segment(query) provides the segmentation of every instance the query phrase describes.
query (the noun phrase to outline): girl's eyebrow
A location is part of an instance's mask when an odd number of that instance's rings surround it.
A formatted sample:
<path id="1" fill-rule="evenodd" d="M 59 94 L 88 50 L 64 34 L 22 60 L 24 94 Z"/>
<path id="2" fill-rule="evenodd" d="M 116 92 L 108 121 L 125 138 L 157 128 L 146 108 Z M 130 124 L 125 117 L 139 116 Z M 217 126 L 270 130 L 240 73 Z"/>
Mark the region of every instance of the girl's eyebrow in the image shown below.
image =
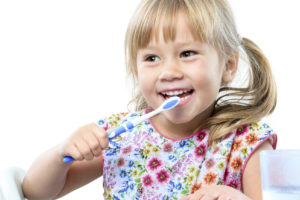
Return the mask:
<path id="1" fill-rule="evenodd" d="M 183 47 L 194 47 L 192 48 L 197 47 L 198 48 L 203 47 L 203 43 L 194 41 L 192 42 L 186 42 L 178 43 L 177 42 L 176 47 L 180 47 L 178 48 Z"/>
<path id="2" fill-rule="evenodd" d="M 187 41 L 180 41 L 176 42 L 176 45 L 181 46 L 196 45 L 197 46 L 201 45 L 202 47 L 205 43 L 198 40 L 189 40 Z"/>

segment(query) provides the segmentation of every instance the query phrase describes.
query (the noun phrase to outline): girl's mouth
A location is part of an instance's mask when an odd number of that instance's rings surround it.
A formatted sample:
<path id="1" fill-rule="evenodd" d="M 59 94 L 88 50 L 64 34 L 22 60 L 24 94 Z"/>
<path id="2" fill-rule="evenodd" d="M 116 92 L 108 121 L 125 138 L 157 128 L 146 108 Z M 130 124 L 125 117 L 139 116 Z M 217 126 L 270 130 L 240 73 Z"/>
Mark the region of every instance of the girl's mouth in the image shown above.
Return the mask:
<path id="1" fill-rule="evenodd" d="M 178 96 L 181 100 L 180 104 L 179 105 L 183 103 L 183 102 L 191 97 L 194 91 L 193 89 L 188 90 L 186 89 L 181 89 L 183 90 L 178 90 L 162 92 L 159 93 L 165 100 L 169 98 L 174 96 Z"/>

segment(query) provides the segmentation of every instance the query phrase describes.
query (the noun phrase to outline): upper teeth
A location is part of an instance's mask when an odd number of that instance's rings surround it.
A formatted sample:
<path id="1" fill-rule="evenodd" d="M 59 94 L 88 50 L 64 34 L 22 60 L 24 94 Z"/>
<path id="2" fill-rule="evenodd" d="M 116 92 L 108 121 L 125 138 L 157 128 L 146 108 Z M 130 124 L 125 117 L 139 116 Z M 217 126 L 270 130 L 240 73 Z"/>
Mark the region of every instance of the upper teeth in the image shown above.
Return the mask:
<path id="1" fill-rule="evenodd" d="M 176 90 L 178 91 L 174 91 L 162 92 L 163 95 L 174 96 L 175 95 L 179 95 L 187 92 L 190 90 Z"/>

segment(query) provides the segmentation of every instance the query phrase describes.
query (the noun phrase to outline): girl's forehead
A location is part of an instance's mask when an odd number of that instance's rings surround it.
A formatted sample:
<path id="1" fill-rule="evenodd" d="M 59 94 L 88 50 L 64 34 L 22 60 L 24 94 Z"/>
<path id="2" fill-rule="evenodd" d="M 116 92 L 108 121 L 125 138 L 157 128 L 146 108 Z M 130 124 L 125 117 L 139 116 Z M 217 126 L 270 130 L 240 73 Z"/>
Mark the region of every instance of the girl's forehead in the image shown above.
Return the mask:
<path id="1" fill-rule="evenodd" d="M 148 43 L 148 45 L 157 43 L 162 42 L 174 41 L 175 40 L 179 42 L 190 42 L 194 41 L 199 38 L 195 38 L 196 33 L 193 33 L 192 30 L 193 30 L 191 26 L 187 21 L 187 16 L 182 13 L 183 12 L 178 12 L 173 18 L 172 20 L 163 18 L 158 19 L 156 22 L 153 26 Z"/>

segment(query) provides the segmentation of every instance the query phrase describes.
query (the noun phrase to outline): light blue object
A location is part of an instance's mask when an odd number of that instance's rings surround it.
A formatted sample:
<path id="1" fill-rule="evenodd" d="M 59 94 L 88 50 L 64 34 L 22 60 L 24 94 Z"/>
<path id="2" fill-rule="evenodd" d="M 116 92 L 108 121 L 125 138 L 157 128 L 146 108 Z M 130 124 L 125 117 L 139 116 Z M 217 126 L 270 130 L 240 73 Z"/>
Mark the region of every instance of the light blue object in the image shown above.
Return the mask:
<path id="1" fill-rule="evenodd" d="M 110 130 L 107 132 L 109 139 L 110 140 L 111 140 L 119 135 L 124 132 L 133 128 L 142 122 L 160 113 L 160 112 L 168 110 L 173 108 L 178 105 L 179 101 L 180 103 L 180 98 L 176 96 L 169 98 L 162 103 L 160 107 L 153 111 L 142 116 L 136 118 L 132 120 L 129 120 L 125 123 L 114 129 Z M 64 159 L 64 163 L 75 161 L 73 160 L 75 159 L 69 156 L 65 156 Z"/>
<path id="2" fill-rule="evenodd" d="M 25 200 L 22 189 L 22 183 L 25 175 L 25 171 L 21 168 L 17 167 L 10 167 L 0 171 L 0 200 Z"/>

